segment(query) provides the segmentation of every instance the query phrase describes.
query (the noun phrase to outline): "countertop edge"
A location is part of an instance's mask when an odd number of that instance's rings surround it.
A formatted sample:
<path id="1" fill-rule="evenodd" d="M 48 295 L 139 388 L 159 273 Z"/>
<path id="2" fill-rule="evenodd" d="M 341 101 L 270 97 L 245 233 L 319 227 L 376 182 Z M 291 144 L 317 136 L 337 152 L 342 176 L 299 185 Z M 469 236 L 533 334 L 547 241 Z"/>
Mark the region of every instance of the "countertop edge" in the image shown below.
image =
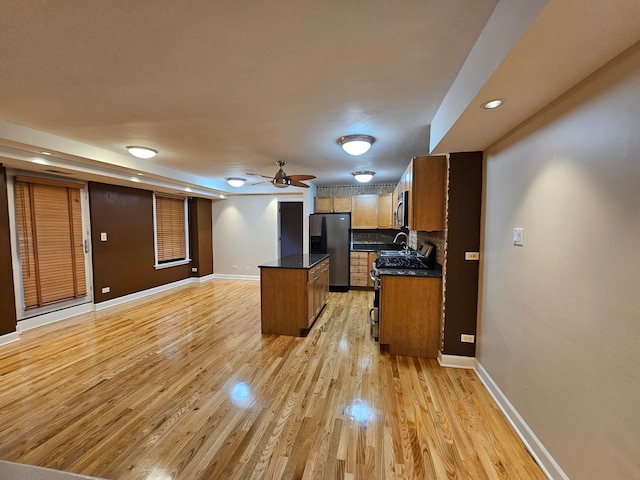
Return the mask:
<path id="1" fill-rule="evenodd" d="M 300 254 L 280 258 L 264 264 L 258 265 L 258 268 L 269 268 L 292 269 L 308 269 L 312 268 L 324 260 L 329 258 L 329 254 Z"/>

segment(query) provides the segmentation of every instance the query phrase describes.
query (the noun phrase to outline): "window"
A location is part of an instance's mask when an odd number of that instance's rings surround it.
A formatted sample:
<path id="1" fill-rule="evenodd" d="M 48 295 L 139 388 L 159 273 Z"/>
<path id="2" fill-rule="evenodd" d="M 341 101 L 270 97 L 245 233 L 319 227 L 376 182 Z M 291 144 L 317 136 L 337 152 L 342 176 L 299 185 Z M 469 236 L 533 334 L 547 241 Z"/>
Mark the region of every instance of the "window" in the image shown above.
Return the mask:
<path id="1" fill-rule="evenodd" d="M 189 263 L 188 230 L 187 199 L 161 194 L 154 194 L 154 215 L 156 268 Z"/>
<path id="2" fill-rule="evenodd" d="M 16 177 L 14 185 L 18 243 L 25 310 L 41 307 L 66 300 L 82 298 L 87 295 L 81 204 L 81 185 L 68 182 L 26 177 Z"/>

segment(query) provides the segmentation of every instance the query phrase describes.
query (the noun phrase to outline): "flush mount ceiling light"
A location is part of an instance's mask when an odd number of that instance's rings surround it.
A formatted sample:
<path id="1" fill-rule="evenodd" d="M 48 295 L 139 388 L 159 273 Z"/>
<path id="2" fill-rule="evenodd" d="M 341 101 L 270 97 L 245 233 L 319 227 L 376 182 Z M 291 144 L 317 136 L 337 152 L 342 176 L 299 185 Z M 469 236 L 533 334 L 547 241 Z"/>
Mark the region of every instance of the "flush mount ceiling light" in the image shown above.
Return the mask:
<path id="1" fill-rule="evenodd" d="M 482 104 L 482 108 L 485 109 L 494 109 L 499 107 L 503 105 L 505 100 L 503 99 L 495 99 L 489 101 Z"/>
<path id="2" fill-rule="evenodd" d="M 365 183 L 370 181 L 373 177 L 375 174 L 375 172 L 369 171 L 359 171 L 357 172 L 353 172 L 352 174 L 357 181 L 361 183 Z"/>
<path id="3" fill-rule="evenodd" d="M 230 177 L 226 178 L 226 180 L 229 185 L 233 187 L 239 187 L 243 186 L 246 181 L 246 179 L 237 177 Z"/>
<path id="4" fill-rule="evenodd" d="M 341 137 L 336 141 L 344 150 L 348 154 L 356 156 L 361 155 L 367 152 L 375 141 L 374 137 L 367 135 L 362 135 L 359 134 L 355 135 L 349 135 Z"/>
<path id="5" fill-rule="evenodd" d="M 138 158 L 147 159 L 154 157 L 158 152 L 155 150 L 150 148 L 139 146 L 126 146 L 126 148 L 130 154 Z"/>

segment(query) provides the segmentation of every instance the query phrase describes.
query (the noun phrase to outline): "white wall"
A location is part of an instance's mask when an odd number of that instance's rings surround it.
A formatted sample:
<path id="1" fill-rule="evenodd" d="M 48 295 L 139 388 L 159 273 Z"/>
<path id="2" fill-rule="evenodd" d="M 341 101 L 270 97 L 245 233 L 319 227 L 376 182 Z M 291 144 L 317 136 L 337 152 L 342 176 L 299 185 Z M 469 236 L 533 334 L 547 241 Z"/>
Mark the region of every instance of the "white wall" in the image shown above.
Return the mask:
<path id="1" fill-rule="evenodd" d="M 272 261 L 279 257 L 279 231 L 278 202 L 303 201 L 304 222 L 303 227 L 305 252 L 308 245 L 308 207 L 310 194 L 307 189 L 298 193 L 282 195 L 242 195 L 232 196 L 225 200 L 213 203 L 213 230 L 214 270 L 215 274 L 259 277 L 258 265 Z"/>
<path id="2" fill-rule="evenodd" d="M 570 479 L 621 479 L 640 478 L 640 61 L 640 43 L 630 49 L 485 152 L 486 174 L 478 350 L 479 361 Z M 524 247 L 512 246 L 512 228 L 524 226 Z"/>

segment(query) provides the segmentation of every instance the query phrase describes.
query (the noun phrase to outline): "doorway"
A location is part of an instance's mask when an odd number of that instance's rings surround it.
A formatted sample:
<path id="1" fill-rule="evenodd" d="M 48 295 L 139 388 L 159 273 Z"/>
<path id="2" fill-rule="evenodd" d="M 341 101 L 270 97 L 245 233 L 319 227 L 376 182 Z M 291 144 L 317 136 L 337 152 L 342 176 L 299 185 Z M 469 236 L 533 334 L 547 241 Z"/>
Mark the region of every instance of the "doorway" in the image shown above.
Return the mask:
<path id="1" fill-rule="evenodd" d="M 91 272 L 88 237 L 88 199 L 85 185 L 74 181 L 54 179 L 35 175 L 11 175 L 9 184 L 10 190 L 12 242 L 15 247 L 14 270 L 15 285 L 19 287 L 16 292 L 16 312 L 19 320 L 90 302 L 92 298 Z"/>
<path id="2" fill-rule="evenodd" d="M 279 216 L 280 222 L 279 226 L 280 234 L 280 257 L 303 253 L 303 202 L 279 202 Z"/>

